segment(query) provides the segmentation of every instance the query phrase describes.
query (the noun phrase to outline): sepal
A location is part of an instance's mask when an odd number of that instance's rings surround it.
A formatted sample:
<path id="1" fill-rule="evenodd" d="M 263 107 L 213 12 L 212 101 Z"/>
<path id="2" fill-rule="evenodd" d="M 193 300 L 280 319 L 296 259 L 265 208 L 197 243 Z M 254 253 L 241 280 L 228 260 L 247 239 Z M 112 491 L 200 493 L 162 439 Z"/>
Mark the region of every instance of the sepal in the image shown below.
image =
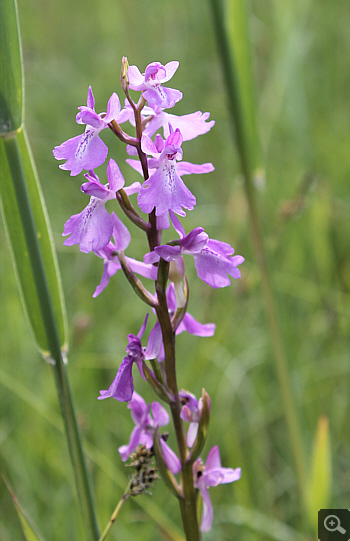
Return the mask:
<path id="1" fill-rule="evenodd" d="M 183 291 L 185 299 L 185 303 L 184 306 L 177 306 L 176 310 L 171 322 L 173 330 L 175 333 L 177 329 L 181 323 L 187 311 L 188 302 L 189 298 L 189 287 L 188 280 L 186 274 L 184 276 L 184 284 Z"/>
<path id="2" fill-rule="evenodd" d="M 164 385 L 161 384 L 154 376 L 152 372 L 148 367 L 144 360 L 142 365 L 143 369 L 143 372 L 147 381 L 151 386 L 154 391 L 160 399 L 169 404 L 173 403 L 175 399 L 167 390 Z"/>
<path id="3" fill-rule="evenodd" d="M 189 462 L 194 462 L 199 456 L 205 444 L 209 425 L 210 417 L 210 412 L 211 404 L 210 397 L 203 387 L 201 400 L 202 404 L 201 409 L 201 415 L 198 428 L 197 436 L 193 445 L 190 453 Z"/>
<path id="4" fill-rule="evenodd" d="M 163 455 L 162 446 L 160 440 L 159 428 L 157 426 L 154 436 L 154 440 L 153 449 L 155 454 L 158 470 L 161 477 L 165 484 L 174 495 L 178 498 L 183 498 L 182 492 L 174 476 L 169 469 L 166 463 Z"/>

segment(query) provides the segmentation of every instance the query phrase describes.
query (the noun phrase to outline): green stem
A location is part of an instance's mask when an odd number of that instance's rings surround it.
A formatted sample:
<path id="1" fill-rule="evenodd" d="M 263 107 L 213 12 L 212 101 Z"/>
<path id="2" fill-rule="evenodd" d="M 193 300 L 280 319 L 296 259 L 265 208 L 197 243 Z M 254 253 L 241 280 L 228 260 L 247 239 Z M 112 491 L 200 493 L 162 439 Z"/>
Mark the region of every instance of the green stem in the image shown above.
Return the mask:
<path id="1" fill-rule="evenodd" d="M 113 525 L 116 520 L 120 510 L 130 495 L 130 492 L 127 491 L 118 503 L 106 527 L 98 541 L 105 541 Z"/>
<path id="2" fill-rule="evenodd" d="M 60 340 L 58 332 L 45 271 L 29 196 L 26 185 L 25 175 L 22 167 L 21 158 L 16 137 L 4 138 L 4 146 L 12 178 L 19 210 L 25 235 L 37 293 L 48 342 L 51 357 L 54 362 L 53 367 L 62 415 L 64 422 L 68 446 L 75 476 L 77 491 L 86 532 L 87 539 L 94 541 L 99 537 L 97 522 L 95 516 L 92 499 L 84 457 L 81 445 L 67 370 L 62 357 Z"/>
<path id="3" fill-rule="evenodd" d="M 260 271 L 263 291 L 266 303 L 268 320 L 274 354 L 277 377 L 281 392 L 287 425 L 294 458 L 299 492 L 302 506 L 305 498 L 305 469 L 301 430 L 292 393 L 292 388 L 289 377 L 287 360 L 279 323 L 279 319 L 270 276 L 268 268 L 261 227 L 257 210 L 253 177 L 253 169 L 254 165 L 251 159 L 248 142 L 248 138 L 242 111 L 242 103 L 239 88 L 238 76 L 234 60 L 231 54 L 225 25 L 222 4 L 222 0 L 210 0 L 213 15 L 213 19 L 219 53 L 222 64 L 228 97 L 228 104 L 233 125 L 235 129 L 235 137 L 244 180 L 244 186 L 248 203 L 254 250 Z"/>

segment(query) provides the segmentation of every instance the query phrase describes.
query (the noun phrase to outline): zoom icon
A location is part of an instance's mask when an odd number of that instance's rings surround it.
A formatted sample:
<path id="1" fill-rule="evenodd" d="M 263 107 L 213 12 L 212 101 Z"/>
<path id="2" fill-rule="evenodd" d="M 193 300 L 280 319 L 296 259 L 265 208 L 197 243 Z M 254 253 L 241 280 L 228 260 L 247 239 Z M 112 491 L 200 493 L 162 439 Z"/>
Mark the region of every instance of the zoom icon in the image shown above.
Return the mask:
<path id="1" fill-rule="evenodd" d="M 318 513 L 318 537 L 319 541 L 350 541 L 350 510 L 346 509 L 320 509 Z"/>

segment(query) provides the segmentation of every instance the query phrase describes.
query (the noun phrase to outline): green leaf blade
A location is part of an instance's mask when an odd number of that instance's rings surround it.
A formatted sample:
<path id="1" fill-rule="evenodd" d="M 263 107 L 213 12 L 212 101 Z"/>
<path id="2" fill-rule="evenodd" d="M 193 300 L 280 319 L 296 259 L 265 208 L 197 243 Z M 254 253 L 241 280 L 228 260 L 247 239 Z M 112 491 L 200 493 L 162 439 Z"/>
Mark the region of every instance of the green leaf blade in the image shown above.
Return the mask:
<path id="1" fill-rule="evenodd" d="M 226 0 L 226 22 L 229 46 L 236 65 L 242 110 L 248 146 L 251 156 L 251 162 L 254 169 L 260 169 L 262 165 L 261 150 L 257 125 L 257 111 L 255 89 L 253 78 L 252 60 L 249 39 L 247 6 L 245 0 Z"/>
<path id="2" fill-rule="evenodd" d="M 330 436 L 328 418 L 322 415 L 319 419 L 313 447 L 310 468 L 310 474 L 306 488 L 306 493 L 307 515 L 314 532 L 317 531 L 318 509 L 327 509 L 330 501 L 331 493 L 332 462 Z"/>
<path id="3" fill-rule="evenodd" d="M 20 37 L 17 12 L 17 5 L 15 0 L 0 0 L 0 135 L 6 135 L 17 130 L 21 127 L 23 120 L 23 76 L 22 61 Z"/>
<path id="4" fill-rule="evenodd" d="M 23 220 L 18 202 L 18 196 L 5 150 L 6 140 L 0 140 L 0 160 L 2 165 L 0 172 L 0 191 L 3 215 L 23 306 L 39 349 L 44 356 L 53 356 L 47 331 L 47 325 L 42 310 L 38 288 L 36 284 L 30 251 L 33 249 L 32 242 L 28 238 L 28 228 Z M 29 201 L 34 221 L 36 239 L 31 240 L 38 243 L 50 297 L 50 301 L 59 339 L 61 351 L 67 351 L 67 328 L 65 310 L 59 274 L 52 237 L 39 182 L 27 139 L 22 129 L 15 136 L 17 143 Z"/>

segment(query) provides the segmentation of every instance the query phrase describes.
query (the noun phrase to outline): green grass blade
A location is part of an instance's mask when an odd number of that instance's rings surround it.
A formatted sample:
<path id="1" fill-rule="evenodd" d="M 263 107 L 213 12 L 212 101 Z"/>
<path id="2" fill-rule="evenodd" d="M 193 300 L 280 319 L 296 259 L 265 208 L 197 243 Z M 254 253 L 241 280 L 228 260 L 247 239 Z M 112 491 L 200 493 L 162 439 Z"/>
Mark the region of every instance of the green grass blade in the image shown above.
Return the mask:
<path id="1" fill-rule="evenodd" d="M 257 111 L 255 91 L 253 79 L 253 74 L 251 53 L 249 39 L 247 6 L 245 0 L 226 0 L 226 24 L 229 44 L 232 56 L 235 60 L 238 77 L 243 115 L 249 148 L 252 159 L 252 165 L 255 170 L 262 167 L 261 151 L 257 125 Z"/>
<path id="2" fill-rule="evenodd" d="M 39 535 L 31 520 L 28 516 L 27 512 L 23 509 L 18 500 L 14 492 L 9 483 L 3 475 L 3 479 L 9 492 L 11 496 L 17 512 L 22 528 L 24 536 L 27 541 L 43 541 L 42 535 Z"/>
<path id="3" fill-rule="evenodd" d="M 17 5 L 15 0 L 0 0 L 0 135 L 6 135 L 19 129 L 23 121 L 23 82 L 21 52 L 21 48 L 19 30 L 17 23 Z"/>
<path id="4" fill-rule="evenodd" d="M 58 347 L 62 350 L 67 350 L 65 309 L 50 228 L 40 187 L 26 136 L 20 129 L 13 138 L 5 138 L 0 141 L 0 159 L 2 166 L 0 172 L 0 192 L 4 219 L 23 304 L 38 347 L 43 355 L 55 357 L 53 349 Z M 57 329 L 59 344 L 50 343 L 50 332 L 52 343 L 55 325 Z M 45 281 L 47 282 L 47 292 L 50 300 L 45 302 L 47 307 L 43 309 Z M 38 259 L 41 259 L 44 278 L 38 269 Z M 51 310 L 54 321 L 49 321 Z M 52 328 L 48 333 L 48 325 Z M 33 250 L 38 252 L 36 257 Z"/>
<path id="5" fill-rule="evenodd" d="M 248 205 L 253 245 L 260 272 L 262 288 L 265 299 L 271 342 L 274 352 L 275 368 L 278 381 L 294 459 L 300 503 L 300 507 L 305 514 L 305 460 L 302 435 L 295 398 L 293 394 L 290 379 L 288 361 L 283 336 L 281 330 L 280 317 L 274 292 L 272 275 L 268 262 L 256 199 L 254 181 L 254 155 L 249 145 L 248 124 L 245 114 L 241 92 L 242 86 L 239 80 L 240 73 L 237 69 L 236 60 L 229 43 L 226 20 L 222 0 L 209 0 L 212 10 L 212 18 L 219 55 L 222 65 L 224 78 L 228 99 L 228 109 L 234 131 L 239 159 L 244 180 L 244 187 Z"/>

